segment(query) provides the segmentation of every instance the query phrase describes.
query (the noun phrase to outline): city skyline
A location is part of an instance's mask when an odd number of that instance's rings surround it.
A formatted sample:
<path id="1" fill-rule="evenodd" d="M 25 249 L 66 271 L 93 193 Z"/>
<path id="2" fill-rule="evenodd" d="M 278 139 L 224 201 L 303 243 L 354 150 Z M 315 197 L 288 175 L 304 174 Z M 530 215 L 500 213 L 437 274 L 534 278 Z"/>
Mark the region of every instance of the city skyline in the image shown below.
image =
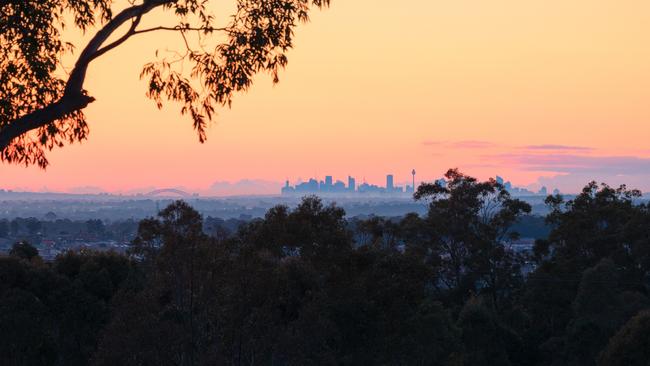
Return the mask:
<path id="1" fill-rule="evenodd" d="M 347 187 L 343 181 L 339 180 L 334 181 L 333 176 L 329 175 L 325 176 L 325 181 L 315 178 L 311 178 L 306 182 L 297 182 L 293 187 L 287 179 L 281 190 L 281 195 L 318 193 L 323 194 L 352 194 L 356 193 L 365 194 L 385 194 L 392 195 L 413 194 L 415 185 L 415 173 L 413 173 L 413 184 L 402 186 L 394 184 L 394 174 L 386 174 L 385 186 L 381 186 L 364 182 L 358 185 L 355 177 L 349 175 L 347 178 Z"/>
<path id="2" fill-rule="evenodd" d="M 359 182 L 356 177 L 349 175 L 342 180 L 330 175 L 324 176 L 324 180 L 314 177 L 304 180 L 300 178 L 295 179 L 292 184 L 288 178 L 284 182 L 246 179 L 234 182 L 216 181 L 208 188 L 199 188 L 176 185 L 172 186 L 146 186 L 123 191 L 108 191 L 96 186 L 84 186 L 76 187 L 67 191 L 54 190 L 44 187 L 40 190 L 20 189 L 13 189 L 0 186 L 0 192 L 49 193 L 57 193 L 79 195 L 103 195 L 146 196 L 158 191 L 179 192 L 188 196 L 215 197 L 240 196 L 272 196 L 280 194 L 335 194 L 362 193 L 367 195 L 388 194 L 411 196 L 414 192 L 413 187 L 423 183 L 445 182 L 443 175 L 430 179 L 416 180 L 415 168 L 411 170 L 411 183 L 404 179 L 395 180 L 395 174 L 387 174 L 383 183 L 379 182 L 369 182 L 364 178 Z M 520 187 L 498 175 L 487 177 L 494 179 L 514 195 L 538 195 L 555 194 L 561 191 L 556 187 Z M 562 192 L 570 195 L 576 192 Z M 297 186 L 303 187 L 296 191 Z"/>

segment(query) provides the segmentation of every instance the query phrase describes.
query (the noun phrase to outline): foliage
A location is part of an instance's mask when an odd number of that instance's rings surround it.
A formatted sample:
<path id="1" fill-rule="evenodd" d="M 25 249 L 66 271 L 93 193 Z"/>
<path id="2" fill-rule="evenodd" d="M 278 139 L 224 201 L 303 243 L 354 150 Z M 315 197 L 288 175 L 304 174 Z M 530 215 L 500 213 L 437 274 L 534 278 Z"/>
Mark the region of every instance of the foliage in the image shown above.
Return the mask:
<path id="1" fill-rule="evenodd" d="M 279 71 L 287 65 L 287 52 L 293 45 L 294 30 L 299 23 L 307 21 L 310 8 L 329 6 L 329 0 L 275 0 L 269 1 L 237 0 L 236 10 L 225 27 L 217 27 L 208 7 L 216 1 L 202 0 L 151 0 L 129 1 L 129 6 L 121 8 L 113 0 L 67 0 L 15 1 L 0 2 L 0 111 L 0 160 L 47 167 L 46 151 L 88 138 L 89 128 L 83 109 L 95 100 L 84 88 L 87 69 L 92 62 L 133 37 L 151 32 L 172 32 L 178 34 L 185 47 L 172 58 L 161 58 L 144 66 L 141 77 L 148 79 L 148 96 L 161 108 L 165 99 L 182 104 L 181 113 L 190 115 L 201 142 L 206 139 L 206 127 L 217 106 L 230 106 L 234 94 L 249 89 L 255 74 L 269 72 L 277 83 Z M 65 28 L 74 28 L 94 35 L 78 55 L 73 69 L 67 75 L 61 72 L 62 58 L 79 48 L 63 39 Z M 150 12 L 158 8 L 174 15 L 178 24 L 172 26 L 161 24 L 148 29 L 140 26 Z M 118 33 L 122 26 L 128 28 L 123 34 Z M 210 39 L 214 45 L 208 46 Z"/>
<path id="2" fill-rule="evenodd" d="M 645 366 L 650 365 L 650 311 L 646 310 L 641 312 L 631 319 L 619 330 L 615 336 L 611 338 L 607 347 L 600 356 L 598 366 Z"/>
<path id="3" fill-rule="evenodd" d="M 112 253 L 74 253 L 70 252 L 59 257 L 50 265 L 45 265 L 39 262 L 20 260 L 16 257 L 0 257 L 0 340 L 0 344 L 4 365 L 87 365 L 96 347 L 100 330 L 104 327 L 110 316 L 109 305 L 115 292 L 129 276 L 132 266 L 127 258 Z"/>
<path id="4" fill-rule="evenodd" d="M 9 253 L 12 256 L 29 261 L 38 256 L 38 250 L 33 246 L 27 242 L 18 242 L 13 245 Z"/>
<path id="5" fill-rule="evenodd" d="M 446 288 L 453 289 L 459 299 L 468 299 L 475 291 L 489 293 L 496 307 L 502 305 L 520 279 L 512 275 L 518 273 L 517 256 L 506 248 L 509 239 L 516 238 L 518 233 L 511 231 L 511 227 L 521 215 L 531 212 L 530 205 L 520 200 L 511 198 L 505 187 L 491 179 L 485 182 L 479 182 L 474 178 L 465 175 L 453 168 L 446 173 L 447 184 L 436 183 L 420 185 L 415 193 L 415 199 L 430 199 L 429 213 L 425 221 L 428 227 L 429 241 L 424 251 L 439 258 L 440 283 Z"/>
<path id="6" fill-rule="evenodd" d="M 635 190 L 629 190 L 624 186 L 614 189 L 605 184 L 599 185 L 591 181 L 574 200 L 565 201 L 562 196 L 549 196 L 546 200 L 552 210 L 546 219 L 553 227 L 547 240 L 536 241 L 535 254 L 540 267 L 529 278 L 523 303 L 532 318 L 529 342 L 533 344 L 542 344 L 537 350 L 540 362 L 562 365 L 569 364 L 594 365 L 599 352 L 605 347 L 609 338 L 637 311 L 648 307 L 648 286 L 650 238 L 649 213 L 648 206 L 634 202 L 641 194 Z"/>
<path id="7" fill-rule="evenodd" d="M 422 217 L 412 214 L 400 219 L 371 218 L 350 223 L 337 205 L 325 205 L 318 197 L 307 197 L 296 207 L 276 206 L 263 217 L 244 224 L 227 235 L 214 228 L 218 220 L 211 219 L 207 229 L 201 215 L 184 201 L 174 202 L 156 216 L 142 221 L 128 257 L 112 253 L 68 252 L 49 263 L 12 256 L 0 257 L 0 346 L 5 364 L 104 365 L 244 365 L 261 364 L 290 365 L 560 365 L 647 365 L 649 302 L 647 248 L 650 213 L 647 205 L 636 203 L 633 191 L 589 184 L 580 196 L 568 202 L 557 196 L 550 197 L 552 230 L 545 241 L 538 241 L 535 255 L 516 254 L 511 248 L 513 224 L 529 210 L 526 205 L 509 197 L 495 181 L 480 182 L 451 169 L 446 185 L 424 185 L 416 196 L 431 200 L 429 214 Z M 523 273 L 520 266 L 534 261 L 537 267 L 531 274 Z M 453 256 L 462 252 L 457 269 Z"/>

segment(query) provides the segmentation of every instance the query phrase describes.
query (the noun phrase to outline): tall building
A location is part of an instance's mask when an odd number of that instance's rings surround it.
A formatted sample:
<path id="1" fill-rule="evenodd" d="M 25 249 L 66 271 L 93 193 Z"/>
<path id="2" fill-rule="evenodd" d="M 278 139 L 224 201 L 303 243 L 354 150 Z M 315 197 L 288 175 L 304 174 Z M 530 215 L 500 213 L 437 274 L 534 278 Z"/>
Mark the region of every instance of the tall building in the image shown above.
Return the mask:
<path id="1" fill-rule="evenodd" d="M 414 168 L 411 173 L 412 173 L 412 187 L 411 187 L 414 193 L 415 189 L 415 179 L 416 171 Z"/>
<path id="2" fill-rule="evenodd" d="M 354 177 L 348 176 L 348 189 L 350 192 L 354 192 L 356 189 L 356 181 Z"/>
<path id="3" fill-rule="evenodd" d="M 325 176 L 325 182 L 321 181 L 320 187 L 320 191 L 323 192 L 331 192 L 333 187 L 333 181 L 332 176 Z"/>
<path id="4" fill-rule="evenodd" d="M 386 191 L 388 192 L 392 192 L 394 189 L 393 175 L 391 174 L 390 174 L 386 176 Z"/>

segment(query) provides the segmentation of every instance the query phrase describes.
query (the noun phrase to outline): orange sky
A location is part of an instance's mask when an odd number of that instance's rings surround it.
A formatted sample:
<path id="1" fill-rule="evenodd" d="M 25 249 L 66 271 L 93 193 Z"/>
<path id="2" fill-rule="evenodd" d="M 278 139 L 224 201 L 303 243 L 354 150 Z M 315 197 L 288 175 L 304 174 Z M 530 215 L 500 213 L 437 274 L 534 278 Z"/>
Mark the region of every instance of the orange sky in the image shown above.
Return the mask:
<path id="1" fill-rule="evenodd" d="M 332 174 L 341 180 L 351 173 L 360 181 L 383 183 L 385 173 L 395 173 L 397 181 L 408 181 L 413 167 L 421 179 L 433 179 L 452 166 L 483 178 L 499 173 L 519 185 L 544 183 L 572 191 L 591 178 L 616 183 L 626 182 L 650 192 L 650 3 L 646 0 L 501 0 L 489 1 L 466 0 L 444 1 L 332 0 L 332 8 L 312 14 L 312 22 L 297 29 L 296 48 L 289 55 L 289 65 L 275 87 L 267 77 L 259 77 L 251 92 L 236 97 L 232 110 L 221 110 L 208 134 L 208 142 L 200 145 L 188 119 L 179 115 L 177 106 L 169 104 L 160 112 L 144 96 L 146 84 L 137 78 L 143 64 L 154 59 L 155 50 L 174 49 L 179 37 L 169 33 L 140 36 L 96 61 L 91 68 L 86 87 L 97 100 L 86 111 L 92 132 L 88 141 L 51 152 L 48 171 L 0 164 L 0 188 L 66 191 L 78 186 L 96 186 L 113 192 L 135 188 L 183 186 L 203 190 L 216 181 L 235 181 L 246 178 L 279 181 Z M 152 12 L 147 24 L 166 22 L 166 15 Z M 214 13 L 230 8 L 232 1 L 218 0 Z"/>

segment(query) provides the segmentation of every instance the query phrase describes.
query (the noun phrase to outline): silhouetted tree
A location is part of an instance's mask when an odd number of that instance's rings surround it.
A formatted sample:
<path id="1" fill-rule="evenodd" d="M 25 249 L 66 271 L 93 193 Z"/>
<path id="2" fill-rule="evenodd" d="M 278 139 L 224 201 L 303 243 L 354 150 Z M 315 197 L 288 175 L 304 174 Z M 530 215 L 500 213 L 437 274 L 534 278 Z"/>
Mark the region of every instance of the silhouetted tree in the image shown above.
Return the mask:
<path id="1" fill-rule="evenodd" d="M 208 7 L 216 2 L 205 0 L 149 0 L 129 1 L 130 5 L 121 9 L 111 0 L 48 0 L 44 1 L 5 1 L 0 3 L 0 125 L 0 160 L 47 167 L 45 150 L 86 139 L 89 129 L 82 110 L 95 100 L 84 88 L 87 71 L 93 61 L 121 45 L 132 37 L 156 31 L 177 33 L 187 47 L 171 59 L 163 58 L 144 66 L 141 76 L 148 78 L 148 96 L 161 108 L 164 99 L 179 102 L 183 105 L 181 113 L 190 115 L 202 143 L 206 138 L 206 123 L 212 117 L 216 105 L 230 105 L 234 93 L 248 89 L 256 73 L 269 72 L 277 83 L 279 70 L 287 64 L 286 52 L 293 46 L 294 29 L 299 22 L 307 20 L 311 4 L 318 7 L 327 6 L 330 0 L 277 0 L 271 1 L 237 0 L 236 11 L 227 27 L 217 27 Z M 78 55 L 73 68 L 67 76 L 57 71 L 63 57 L 71 53 L 76 47 L 63 39 L 63 30 L 66 26 L 89 32 L 98 26 L 89 42 Z M 146 27 L 149 12 L 158 9 L 174 14 L 177 25 L 156 24 Z M 208 39 L 223 41 L 208 49 Z"/>
<path id="2" fill-rule="evenodd" d="M 29 234 L 33 236 L 34 235 L 35 235 L 41 230 L 42 226 L 41 222 L 37 219 L 32 217 L 25 219 L 25 226 L 27 229 Z"/>
<path id="3" fill-rule="evenodd" d="M 126 257 L 112 253 L 102 253 L 86 252 L 77 254 L 69 252 L 59 257 L 52 263 L 30 260 L 22 260 L 14 256 L 0 257 L 0 349 L 3 365 L 88 365 L 92 354 L 95 352 L 100 331 L 104 328 L 110 317 L 109 305 L 113 296 L 132 271 L 131 265 Z"/>
<path id="4" fill-rule="evenodd" d="M 25 241 L 21 241 L 14 244 L 11 249 L 9 253 L 12 256 L 30 261 L 34 258 L 38 257 L 39 254 L 37 249 L 29 243 Z"/>
<path id="5" fill-rule="evenodd" d="M 646 366 L 650 365 L 650 311 L 646 310 L 641 312 L 630 320 L 619 330 L 615 336 L 610 339 L 608 345 L 601 354 L 598 362 L 598 366 Z"/>
<path id="6" fill-rule="evenodd" d="M 54 364 L 56 354 L 53 336 L 51 328 L 46 326 L 51 320 L 46 305 L 42 301 L 31 293 L 20 289 L 12 289 L 0 295 L 0 351 L 3 361 L 3 365 L 50 365 Z"/>
<path id="7" fill-rule="evenodd" d="M 0 238 L 6 238 L 9 234 L 9 224 L 7 220 L 6 219 L 2 219 L 1 221 L 0 219 Z"/>
<path id="8" fill-rule="evenodd" d="M 461 301 L 477 291 L 490 294 L 495 306 L 499 306 L 505 297 L 511 294 L 520 281 L 518 262 L 515 254 L 506 248 L 507 240 L 517 236 L 509 229 L 522 214 L 530 212 L 530 205 L 520 200 L 511 198 L 507 190 L 493 179 L 482 183 L 453 169 L 444 174 L 447 180 L 446 184 L 436 183 L 420 185 L 414 195 L 415 199 L 431 199 L 426 220 L 430 237 L 425 251 L 426 255 L 439 258 L 440 281 L 443 287 L 456 293 L 456 300 Z"/>
<path id="9" fill-rule="evenodd" d="M 104 234 L 105 230 L 105 228 L 102 220 L 96 219 L 86 220 L 86 229 L 90 234 L 97 235 L 99 236 Z"/>
<path id="10" fill-rule="evenodd" d="M 510 353 L 521 348 L 520 341 L 516 334 L 502 325 L 490 308 L 485 306 L 479 298 L 470 298 L 460 313 L 457 326 L 461 329 L 464 348 L 464 365 L 488 366 L 492 366 L 517 364 L 516 359 Z"/>
<path id="11" fill-rule="evenodd" d="M 21 229 L 21 225 L 18 219 L 12 219 L 10 223 L 10 229 L 11 235 L 16 236 L 18 236 L 20 233 Z"/>
<path id="12" fill-rule="evenodd" d="M 641 193 L 622 186 L 616 189 L 591 182 L 572 200 L 566 201 L 560 196 L 550 196 L 545 200 L 552 210 L 546 218 L 552 228 L 547 240 L 538 240 L 535 245 L 535 253 L 539 266 L 528 278 L 522 299 L 522 304 L 531 320 L 526 335 L 526 343 L 533 346 L 530 354 L 537 354 L 539 364 L 594 364 L 596 356 L 616 329 L 637 311 L 647 305 L 647 277 L 650 270 L 648 238 L 650 234 L 648 207 L 635 201 Z"/>
<path id="13" fill-rule="evenodd" d="M 524 277 L 518 264 L 523 260 L 506 245 L 513 237 L 511 224 L 529 207 L 505 194 L 495 181 L 479 182 L 452 169 L 446 185 L 424 185 L 417 196 L 431 198 L 429 214 L 423 218 L 411 213 L 400 220 L 379 218 L 348 222 L 341 207 L 326 205 L 317 197 L 306 197 L 294 208 L 276 205 L 262 218 L 234 225 L 240 227 L 228 235 L 208 236 L 223 223 L 213 219 L 206 231 L 200 214 L 185 202 L 176 201 L 151 218 L 142 221 L 128 257 L 114 253 L 66 252 L 47 263 L 27 253 L 0 257 L 0 349 L 3 365 L 254 365 L 527 365 L 648 365 L 648 245 L 650 216 L 647 205 L 636 202 L 634 193 L 591 184 L 573 201 L 565 202 L 558 196 L 550 196 L 552 228 L 547 240 L 536 243 L 537 270 Z M 80 222 L 70 227 L 83 232 L 86 222 Z M 459 254 L 458 271 L 453 256 Z"/>
<path id="14" fill-rule="evenodd" d="M 625 185 L 615 189 L 605 184 L 598 186 L 596 182 L 592 182 L 583 188 L 582 192 L 572 200 L 566 201 L 560 196 L 549 196 L 545 202 L 552 208 L 546 220 L 554 227 L 547 240 L 539 242 L 537 250 L 540 254 L 554 252 L 550 262 L 569 261 L 576 270 L 581 271 L 598 263 L 602 258 L 609 257 L 617 264 L 626 265 L 631 271 L 632 263 L 642 261 L 648 263 L 649 250 L 646 244 L 638 239 L 650 233 L 650 228 L 645 227 L 647 216 L 646 206 L 635 204 L 634 200 L 642 196 L 638 190 L 628 190 Z"/>
<path id="15" fill-rule="evenodd" d="M 640 310 L 646 308 L 650 305 L 647 298 L 643 294 L 625 290 L 625 286 L 620 283 L 620 277 L 614 264 L 610 259 L 606 258 L 595 266 L 586 270 L 583 275 L 573 305 L 575 315 L 567 330 L 567 341 L 566 356 L 568 364 L 595 365 L 598 354 L 606 345 L 609 339 L 626 321 Z"/>

